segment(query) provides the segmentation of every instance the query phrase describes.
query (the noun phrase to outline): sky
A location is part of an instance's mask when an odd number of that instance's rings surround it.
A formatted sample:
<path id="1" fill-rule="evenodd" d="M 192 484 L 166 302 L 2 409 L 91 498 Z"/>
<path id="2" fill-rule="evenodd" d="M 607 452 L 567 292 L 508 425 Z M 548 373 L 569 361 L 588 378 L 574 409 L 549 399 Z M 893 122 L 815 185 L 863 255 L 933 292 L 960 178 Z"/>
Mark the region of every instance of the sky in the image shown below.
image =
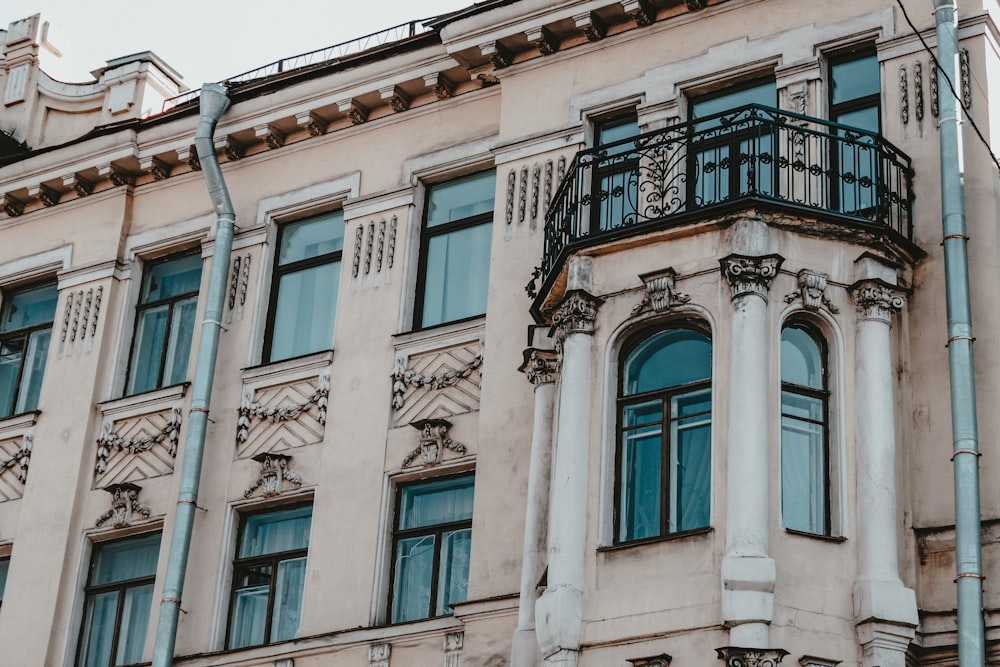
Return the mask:
<path id="1" fill-rule="evenodd" d="M 62 58 L 45 57 L 42 68 L 51 76 L 65 82 L 91 82 L 91 71 L 103 66 L 109 60 L 141 51 L 152 51 L 181 74 L 188 87 L 199 88 L 203 82 L 218 81 L 280 59 L 340 43 L 415 19 L 427 18 L 470 6 L 474 0 L 293 0 L 276 6 L 262 0 L 175 0 L 136 2 L 117 0 L 0 0 L 0 27 L 39 12 L 50 24 L 49 41 L 63 53 Z"/>

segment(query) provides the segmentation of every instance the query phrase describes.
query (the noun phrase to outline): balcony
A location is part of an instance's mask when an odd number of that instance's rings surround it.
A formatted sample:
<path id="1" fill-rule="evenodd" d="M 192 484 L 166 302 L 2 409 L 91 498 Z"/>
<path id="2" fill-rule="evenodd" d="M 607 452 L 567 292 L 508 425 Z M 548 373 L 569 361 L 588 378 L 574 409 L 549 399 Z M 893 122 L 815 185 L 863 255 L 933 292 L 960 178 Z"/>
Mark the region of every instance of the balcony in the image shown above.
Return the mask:
<path id="1" fill-rule="evenodd" d="M 750 105 L 579 152 L 572 162 L 546 213 L 543 257 L 525 291 L 536 301 L 532 311 L 537 314 L 568 256 L 581 249 L 656 230 L 693 223 L 747 207 L 769 208 L 824 222 L 823 229 L 846 227 L 908 246 L 912 245 L 912 173 L 909 157 L 878 134 L 764 106 Z"/>

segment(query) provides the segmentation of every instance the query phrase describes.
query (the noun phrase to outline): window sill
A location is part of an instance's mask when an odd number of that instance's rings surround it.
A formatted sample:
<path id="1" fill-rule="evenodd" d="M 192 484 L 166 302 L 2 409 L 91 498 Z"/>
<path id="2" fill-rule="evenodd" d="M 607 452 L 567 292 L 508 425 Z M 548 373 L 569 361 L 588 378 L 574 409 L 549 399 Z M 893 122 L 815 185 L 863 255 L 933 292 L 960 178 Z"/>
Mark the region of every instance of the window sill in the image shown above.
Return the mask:
<path id="1" fill-rule="evenodd" d="M 186 382 L 122 397 L 99 403 L 98 407 L 105 416 L 116 413 L 157 404 L 177 399 L 183 398 L 191 383 Z"/>
<path id="2" fill-rule="evenodd" d="M 838 536 L 818 534 L 789 528 L 785 527 L 785 532 L 790 535 L 801 537 L 814 539 L 827 542 L 839 543 L 846 542 L 847 538 L 843 536 Z"/>
<path id="3" fill-rule="evenodd" d="M 473 317 L 432 326 L 393 335 L 392 338 L 397 349 L 408 347 L 413 344 L 441 340 L 448 340 L 481 331 L 485 324 L 485 315 L 479 315 Z"/>
<path id="4" fill-rule="evenodd" d="M 330 349 L 282 360 L 245 368 L 242 370 L 244 382 L 253 382 L 273 377 L 281 377 L 303 371 L 316 369 L 328 366 L 332 363 L 334 351 Z"/>
<path id="5" fill-rule="evenodd" d="M 20 432 L 35 425 L 41 412 L 37 410 L 33 411 L 16 414 L 0 419 L 0 435 L 4 435 L 10 432 Z"/>
<path id="6" fill-rule="evenodd" d="M 710 526 L 693 529 L 669 534 L 665 535 L 598 547 L 597 552 L 602 553 L 615 552 L 652 544 L 682 540 L 689 538 L 710 534 L 715 530 Z"/>

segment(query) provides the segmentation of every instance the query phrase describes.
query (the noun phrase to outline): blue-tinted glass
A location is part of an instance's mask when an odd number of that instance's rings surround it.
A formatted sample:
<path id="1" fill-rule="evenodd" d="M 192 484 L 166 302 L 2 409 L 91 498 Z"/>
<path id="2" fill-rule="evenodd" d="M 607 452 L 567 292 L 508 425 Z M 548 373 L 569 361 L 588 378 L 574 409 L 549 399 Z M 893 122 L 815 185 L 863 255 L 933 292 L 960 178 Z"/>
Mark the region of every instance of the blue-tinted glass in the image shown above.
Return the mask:
<path id="1" fill-rule="evenodd" d="M 282 225 L 278 262 L 279 266 L 293 262 L 335 252 L 342 251 L 345 229 L 343 211 L 336 211 L 318 217 Z"/>
<path id="2" fill-rule="evenodd" d="M 464 476 L 456 478 L 445 479 L 418 485 L 403 487 L 401 491 L 401 515 L 399 522 L 399 529 L 408 529 L 471 519 L 473 508 L 474 476 Z"/>
<path id="3" fill-rule="evenodd" d="M 686 414 L 701 413 L 696 416 L 685 417 L 675 422 L 672 428 L 672 441 L 676 452 L 671 471 L 671 487 L 673 491 L 671 502 L 671 530 L 682 531 L 709 526 L 711 475 L 711 427 L 710 416 L 704 413 L 704 409 L 710 409 L 710 393 L 706 390 L 677 397 L 673 400 L 672 410 L 673 414 Z"/>
<path id="4" fill-rule="evenodd" d="M 782 513 L 784 525 L 788 528 L 824 535 L 829 531 L 826 522 L 826 501 L 827 477 L 824 447 L 824 426 L 788 417 L 782 417 Z"/>
<path id="5" fill-rule="evenodd" d="M 434 534 L 398 540 L 395 557 L 391 623 L 398 623 L 427 617 L 429 613 L 431 586 L 433 571 L 435 540 Z"/>
<path id="6" fill-rule="evenodd" d="M 306 563 L 306 557 L 283 560 L 278 565 L 276 577 L 274 606 L 272 614 L 271 637 L 272 642 L 281 641 L 294 638 L 298 633 L 301 617 L 301 607 L 305 581 Z"/>
<path id="7" fill-rule="evenodd" d="M 662 478 L 662 456 L 663 448 L 661 427 L 657 425 L 634 430 L 623 434 L 620 467 L 623 480 L 621 487 L 619 541 L 626 541 L 655 536 L 661 534 L 661 513 L 664 482 Z"/>
<path id="8" fill-rule="evenodd" d="M 200 288 L 202 264 L 200 254 L 191 254 L 156 263 L 150 263 L 144 271 L 142 289 L 140 299 L 141 303 L 148 303 L 189 293 L 197 293 Z"/>
<path id="9" fill-rule="evenodd" d="M 230 627 L 228 647 L 233 649 L 262 644 L 266 641 L 265 637 L 269 594 L 269 584 L 238 589 L 234 594 L 233 616 Z"/>
<path id="10" fill-rule="evenodd" d="M 702 118 L 750 104 L 757 104 L 775 107 L 777 102 L 776 86 L 774 81 L 766 81 L 747 88 L 725 92 L 719 95 L 709 96 L 695 99 L 691 107 L 691 119 Z M 712 125 L 705 124 L 698 129 L 703 129 Z"/>
<path id="11" fill-rule="evenodd" d="M 598 125 L 596 141 L 598 145 L 604 145 L 631 139 L 640 134 L 637 119 L 631 117 Z M 608 150 L 608 155 L 612 156 L 630 152 L 635 150 L 635 144 L 627 142 Z M 636 158 L 637 154 L 631 157 Z"/>
<path id="12" fill-rule="evenodd" d="M 271 362 L 329 349 L 332 344 L 340 277 L 341 261 L 336 261 L 306 268 L 282 275 L 279 280 L 274 317 L 270 356 Z"/>
<path id="13" fill-rule="evenodd" d="M 490 212 L 494 209 L 495 187 L 495 172 L 489 171 L 432 186 L 428 200 L 427 223 L 428 228 Z"/>
<path id="14" fill-rule="evenodd" d="M 435 615 L 444 615 L 452 612 L 452 605 L 465 601 L 467 591 L 469 564 L 471 549 L 471 529 L 462 529 L 443 533 L 442 540 Z"/>
<path id="15" fill-rule="evenodd" d="M 490 260 L 492 225 L 490 221 L 482 224 L 431 237 L 428 241 L 421 326 L 425 327 L 483 314 L 486 310 Z"/>
<path id="16" fill-rule="evenodd" d="M 84 612 L 83 634 L 79 651 L 78 663 L 80 667 L 106 667 L 110 664 L 112 648 L 115 632 L 115 621 L 119 594 L 118 590 L 88 596 Z"/>
<path id="17" fill-rule="evenodd" d="M 20 413 L 32 411 L 37 409 L 44 372 L 46 364 L 51 336 L 51 329 L 33 331 L 29 336 L 25 359 L 15 412 Z"/>
<path id="18" fill-rule="evenodd" d="M 56 285 L 48 285 L 39 287 L 12 292 L 6 295 L 3 306 L 2 317 L 0 317 L 0 332 L 8 332 L 27 327 L 51 323 L 53 319 L 58 299 L 58 293 Z"/>
<path id="19" fill-rule="evenodd" d="M 120 623 L 115 665 L 125 665 L 138 663 L 142 661 L 152 603 L 153 583 L 129 588 L 124 591 L 124 599 Z"/>
<path id="20" fill-rule="evenodd" d="M 654 334 L 644 341 L 629 354 L 624 365 L 624 394 L 629 395 L 710 379 L 711 375 L 711 341 L 704 335 L 695 331 L 684 329 L 673 329 Z"/>
<path id="21" fill-rule="evenodd" d="M 301 507 L 254 515 L 246 517 L 238 557 L 243 558 L 300 549 L 308 548 L 311 525 L 312 506 Z"/>
<path id="22" fill-rule="evenodd" d="M 133 348 L 127 393 L 134 394 L 158 388 L 159 373 L 164 347 L 170 308 L 169 303 L 141 311 L 138 316 Z"/>
<path id="23" fill-rule="evenodd" d="M 21 346 L 24 342 L 24 338 L 17 338 L 0 345 L 0 417 L 6 417 L 13 414 L 14 401 L 17 390 L 18 371 L 20 367 L 23 351 Z"/>
<path id="24" fill-rule="evenodd" d="M 9 570 L 10 560 L 9 558 L 0 559 L 0 604 L 2 602 Z"/>
<path id="25" fill-rule="evenodd" d="M 834 64 L 831 68 L 832 102 L 835 104 L 880 93 L 879 67 L 876 55 L 875 54 L 858 59 Z"/>
<path id="26" fill-rule="evenodd" d="M 625 406 L 624 411 L 623 427 L 628 428 L 634 426 L 660 421 L 663 417 L 662 412 L 662 401 L 658 400 L 654 400 L 640 404 Z"/>
<path id="27" fill-rule="evenodd" d="M 822 350 L 817 340 L 807 331 L 798 327 L 791 326 L 783 329 L 781 336 L 781 377 L 784 382 L 817 389 L 823 389 L 824 375 L 824 366 Z"/>
<path id="28" fill-rule="evenodd" d="M 166 350 L 166 357 L 164 365 L 164 376 L 160 385 L 166 386 L 186 381 L 193 334 L 196 325 L 197 297 L 191 297 L 184 300 L 175 302 L 171 313 L 170 334 Z"/>
<path id="29" fill-rule="evenodd" d="M 93 552 L 89 585 L 94 586 L 156 575 L 155 574 L 160 543 L 160 533 L 152 533 L 110 542 L 95 544 Z"/>

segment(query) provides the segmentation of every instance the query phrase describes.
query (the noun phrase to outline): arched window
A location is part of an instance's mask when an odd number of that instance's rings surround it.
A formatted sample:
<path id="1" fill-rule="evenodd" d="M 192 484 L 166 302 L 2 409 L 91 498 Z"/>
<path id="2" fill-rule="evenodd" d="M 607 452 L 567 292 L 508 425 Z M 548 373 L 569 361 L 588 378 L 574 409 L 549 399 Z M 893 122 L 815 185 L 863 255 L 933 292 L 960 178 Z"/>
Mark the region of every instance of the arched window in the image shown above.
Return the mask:
<path id="1" fill-rule="evenodd" d="M 618 403 L 618 435 L 616 469 L 615 541 L 620 543 L 662 536 L 672 533 L 709 526 L 711 477 L 711 342 L 708 336 L 694 329 L 674 328 L 643 337 L 624 349 L 621 368 Z"/>
<path id="2" fill-rule="evenodd" d="M 826 351 L 824 341 L 815 330 L 801 323 L 793 323 L 783 329 L 781 338 L 782 512 L 784 526 L 789 529 L 828 536 L 831 530 L 829 492 L 828 412 L 829 396 L 827 381 Z"/>

